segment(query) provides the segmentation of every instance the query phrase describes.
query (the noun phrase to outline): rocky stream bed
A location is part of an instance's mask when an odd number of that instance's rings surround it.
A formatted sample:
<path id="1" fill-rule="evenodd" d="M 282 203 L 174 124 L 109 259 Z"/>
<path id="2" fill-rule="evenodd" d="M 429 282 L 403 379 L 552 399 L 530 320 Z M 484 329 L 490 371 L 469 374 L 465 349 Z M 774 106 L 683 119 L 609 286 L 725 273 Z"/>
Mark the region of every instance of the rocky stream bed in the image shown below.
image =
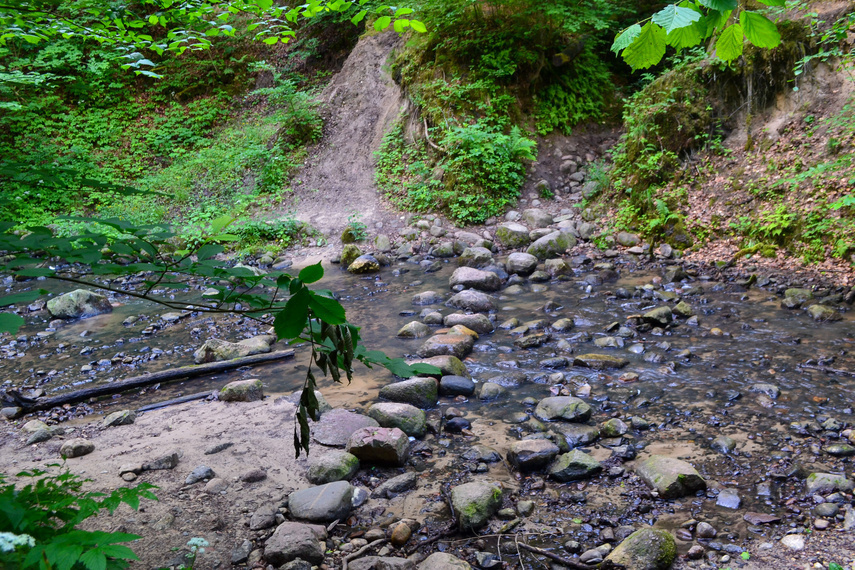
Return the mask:
<path id="1" fill-rule="evenodd" d="M 686 264 L 667 246 L 652 254 L 631 235 L 620 236 L 614 250 L 601 252 L 584 244 L 584 228 L 535 209 L 484 234 L 435 232 L 432 220 L 422 220 L 393 240 L 378 240 L 371 256 L 347 247 L 340 261 L 350 272 L 330 267 L 324 284 L 339 297 L 370 348 L 439 365 L 442 377 L 398 381 L 386 371 L 361 369 L 350 386 L 322 386 L 324 413 L 314 425 L 311 455 L 293 459 L 294 396 L 305 372 L 305 349 L 293 359 L 19 417 L 7 407 L 0 462 L 6 474 L 67 458 L 66 467 L 89 478 L 94 490 L 146 481 L 159 485 L 159 502 L 92 521 L 93 525 L 142 535 L 133 546 L 146 568 L 180 566 L 188 538 L 203 537 L 211 544 L 195 567 L 402 569 L 473 568 L 824 568 L 855 563 L 852 458 L 855 454 L 852 407 L 855 329 L 851 308 L 854 290 L 769 272 L 723 278 L 714 268 Z M 42 305 L 20 308 L 30 323 L 19 337 L 2 342 L 4 386 L 35 398 L 177 365 L 282 349 L 263 326 L 233 317 L 213 318 L 191 312 L 168 312 L 118 295 L 109 299 L 112 311 L 80 319 L 54 320 L 60 309 Z M 137 414 L 143 404 L 226 386 L 214 397 Z M 198 281 L 192 294 L 201 296 L 207 285 Z M 113 285 L 134 286 L 133 278 Z"/>

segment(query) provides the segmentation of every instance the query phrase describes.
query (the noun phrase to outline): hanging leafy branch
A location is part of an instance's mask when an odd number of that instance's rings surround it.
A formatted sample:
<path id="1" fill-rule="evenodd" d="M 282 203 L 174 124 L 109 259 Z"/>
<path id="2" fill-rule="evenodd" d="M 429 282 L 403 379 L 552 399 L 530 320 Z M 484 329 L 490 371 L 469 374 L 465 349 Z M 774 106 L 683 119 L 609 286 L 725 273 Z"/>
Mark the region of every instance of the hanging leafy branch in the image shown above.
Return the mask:
<path id="1" fill-rule="evenodd" d="M 254 33 L 254 39 L 269 45 L 288 42 L 296 33 L 293 28 L 303 19 L 311 18 L 323 12 L 356 12 L 350 20 L 356 25 L 368 15 L 367 0 L 311 0 L 294 7 L 277 5 L 271 0 L 143 0 L 119 7 L 114 4 L 87 3 L 85 11 L 74 5 L 70 9 L 58 0 L 0 0 L 0 47 L 16 38 L 35 44 L 59 37 L 66 38 L 80 37 L 116 48 L 118 56 L 125 60 L 122 67 L 150 77 L 161 77 L 153 69 L 158 65 L 143 53 L 148 52 L 161 56 L 168 52 L 180 54 L 187 50 L 208 50 L 217 37 L 233 37 L 240 28 Z M 409 17 L 415 12 L 410 8 L 382 5 L 373 10 L 378 17 L 373 25 L 378 32 L 391 26 L 400 34 L 408 28 L 420 33 L 427 31 L 423 23 Z"/>
<path id="2" fill-rule="evenodd" d="M 147 300 L 175 310 L 189 310 L 210 314 L 233 314 L 273 326 L 278 339 L 289 343 L 308 342 L 311 348 L 310 362 L 297 411 L 294 442 L 296 453 L 309 450 L 309 418 L 317 419 L 318 403 L 314 394 L 316 383 L 315 368 L 337 382 L 352 380 L 354 361 L 368 366 L 381 365 L 399 377 L 440 373 L 439 368 L 425 364 L 408 365 L 402 358 L 393 359 L 378 351 L 369 351 L 360 343 L 359 328 L 347 321 L 344 308 L 329 290 L 314 290 L 308 287 L 322 279 L 324 272 L 320 263 L 303 268 L 296 277 L 283 272 L 259 274 L 246 267 L 234 267 L 219 256 L 225 249 L 220 243 L 239 239 L 226 231 L 233 219 L 223 216 L 212 223 L 211 234 L 192 249 L 176 250 L 171 243 L 176 234 L 164 226 L 138 226 L 117 219 L 101 220 L 85 219 L 103 226 L 103 230 L 89 230 L 72 237 L 56 238 L 48 228 L 36 227 L 24 235 L 15 235 L 13 222 L 0 222 L 0 250 L 6 255 L 3 270 L 20 278 L 47 278 Z M 0 314 L 0 332 L 15 333 L 26 321 L 15 313 L 15 305 L 28 304 L 49 292 L 40 288 L 0 297 L 0 306 L 11 310 Z M 200 299 L 188 294 L 186 300 L 177 301 L 164 292 L 187 291 L 190 287 L 187 280 L 200 277 L 210 283 L 211 294 Z M 115 284 L 114 278 L 127 275 L 142 276 L 142 290 L 136 291 Z"/>
<path id="3" fill-rule="evenodd" d="M 652 15 L 648 20 L 631 25 L 616 36 L 611 49 L 616 53 L 620 53 L 628 65 L 636 70 L 649 68 L 659 63 L 670 46 L 679 50 L 699 45 L 713 39 L 711 50 L 714 56 L 728 63 L 742 55 L 745 41 L 761 48 L 775 48 L 781 43 L 781 37 L 775 23 L 759 12 L 746 10 L 735 0 L 685 0 L 679 3 L 669 5 Z M 778 7 L 785 5 L 785 0 L 758 0 L 762 5 Z"/>

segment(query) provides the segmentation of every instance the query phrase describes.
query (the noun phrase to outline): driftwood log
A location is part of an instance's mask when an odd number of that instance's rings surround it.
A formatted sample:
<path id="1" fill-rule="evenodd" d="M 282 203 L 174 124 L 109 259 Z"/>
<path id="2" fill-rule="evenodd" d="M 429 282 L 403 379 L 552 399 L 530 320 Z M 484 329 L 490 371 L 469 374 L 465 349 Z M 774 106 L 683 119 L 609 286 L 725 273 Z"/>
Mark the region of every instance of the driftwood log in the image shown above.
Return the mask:
<path id="1" fill-rule="evenodd" d="M 15 398 L 17 405 L 21 408 L 23 413 L 49 409 L 55 407 L 84 401 L 94 398 L 117 394 L 125 391 L 144 387 L 162 382 L 208 375 L 242 367 L 268 363 L 294 357 L 294 349 L 255 355 L 225 361 L 181 367 L 142 375 L 116 382 L 83 389 L 55 396 L 32 400 L 18 396 L 15 392 L 7 391 L 7 397 Z"/>

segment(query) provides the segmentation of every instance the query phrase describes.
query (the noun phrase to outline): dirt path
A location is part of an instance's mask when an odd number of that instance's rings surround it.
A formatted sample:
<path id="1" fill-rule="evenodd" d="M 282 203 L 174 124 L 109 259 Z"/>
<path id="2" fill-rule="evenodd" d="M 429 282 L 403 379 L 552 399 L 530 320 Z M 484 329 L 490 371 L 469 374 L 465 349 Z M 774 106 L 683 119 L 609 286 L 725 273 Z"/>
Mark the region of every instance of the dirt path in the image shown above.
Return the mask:
<path id="1" fill-rule="evenodd" d="M 361 38 L 338 74 L 334 77 L 321 96 L 325 109 L 324 137 L 321 143 L 312 149 L 306 165 L 294 178 L 295 214 L 298 219 L 309 223 L 329 237 L 334 238 L 348 222 L 348 217 L 354 214 L 371 229 L 395 216 L 394 212 L 386 211 L 374 185 L 374 151 L 379 147 L 385 132 L 401 110 L 404 100 L 401 91 L 383 67 L 399 37 L 391 31 Z"/>

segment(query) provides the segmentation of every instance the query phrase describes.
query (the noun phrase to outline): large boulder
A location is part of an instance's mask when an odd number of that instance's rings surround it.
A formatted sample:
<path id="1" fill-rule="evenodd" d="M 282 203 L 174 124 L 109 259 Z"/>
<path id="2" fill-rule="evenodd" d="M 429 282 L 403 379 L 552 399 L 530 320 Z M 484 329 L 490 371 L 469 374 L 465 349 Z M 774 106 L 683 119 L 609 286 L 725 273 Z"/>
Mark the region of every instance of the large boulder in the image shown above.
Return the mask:
<path id="1" fill-rule="evenodd" d="M 522 219 L 533 228 L 546 228 L 554 222 L 552 215 L 545 211 L 537 208 L 530 209 L 527 209 L 522 212 Z"/>
<path id="2" fill-rule="evenodd" d="M 507 456 L 509 463 L 513 465 L 521 471 L 532 471 L 544 467 L 552 461 L 560 451 L 557 445 L 546 439 L 525 439 L 512 443 Z"/>
<path id="3" fill-rule="evenodd" d="M 452 288 L 459 285 L 465 288 L 491 292 L 497 291 L 501 288 L 502 282 L 501 278 L 495 273 L 470 267 L 463 266 L 456 269 L 449 280 L 449 286 Z"/>
<path id="4" fill-rule="evenodd" d="M 370 417 L 343 409 L 334 409 L 323 414 L 320 420 L 312 424 L 311 429 L 313 439 L 322 445 L 334 447 L 345 447 L 353 433 L 360 429 L 370 427 L 379 427 L 377 421 Z"/>
<path id="5" fill-rule="evenodd" d="M 548 469 L 548 474 L 550 478 L 562 482 L 566 482 L 586 479 L 591 477 L 602 470 L 602 465 L 594 458 L 578 449 L 575 449 L 567 453 L 560 455 Z"/>
<path id="6" fill-rule="evenodd" d="M 492 253 L 489 249 L 482 247 L 468 247 L 463 252 L 458 259 L 458 265 L 475 268 L 482 268 L 487 267 L 494 263 Z"/>
<path id="7" fill-rule="evenodd" d="M 401 327 L 396 336 L 400 338 L 422 338 L 427 336 L 430 334 L 431 330 L 429 326 L 419 321 L 413 321 Z"/>
<path id="8" fill-rule="evenodd" d="M 333 482 L 352 479 L 355 475 L 359 468 L 359 461 L 357 457 L 345 451 L 335 449 L 322 452 L 316 450 L 309 456 L 307 478 L 310 482 L 316 485 L 322 485 Z"/>
<path id="9" fill-rule="evenodd" d="M 455 308 L 472 312 L 476 312 L 487 313 L 495 310 L 495 305 L 491 296 L 476 290 L 468 289 L 458 293 L 448 300 L 447 305 Z"/>
<path id="10" fill-rule="evenodd" d="M 423 363 L 432 365 L 440 369 L 440 376 L 451 375 L 470 377 L 466 367 L 461 360 L 453 356 L 447 355 L 441 355 L 407 362 L 410 364 Z"/>
<path id="11" fill-rule="evenodd" d="M 222 388 L 218 394 L 219 401 L 236 402 L 246 402 L 259 401 L 263 399 L 263 385 L 261 379 L 248 379 L 244 380 L 234 381 L 227 384 Z"/>
<path id="12" fill-rule="evenodd" d="M 646 459 L 638 462 L 635 469 L 640 478 L 650 487 L 656 490 L 662 499 L 673 499 L 693 494 L 700 490 L 706 489 L 706 482 L 692 465 L 679 459 L 657 455 L 652 455 Z"/>
<path id="13" fill-rule="evenodd" d="M 465 358 L 471 351 L 474 345 L 475 338 L 470 335 L 464 334 L 437 334 L 427 339 L 419 349 L 416 354 L 423 358 L 441 355 L 451 355 L 461 359 Z"/>
<path id="14" fill-rule="evenodd" d="M 622 368 L 629 364 L 628 360 L 615 356 L 600 354 L 583 354 L 574 357 L 573 364 L 575 366 L 590 368 L 596 370 L 600 370 Z"/>
<path id="15" fill-rule="evenodd" d="M 458 516 L 458 522 L 461 530 L 476 530 L 484 526 L 492 515 L 497 512 L 502 503 L 502 489 L 498 483 L 478 482 L 471 482 L 454 487 L 451 492 L 451 499 L 454 509 Z"/>
<path id="16" fill-rule="evenodd" d="M 409 436 L 418 437 L 424 437 L 426 430 L 426 417 L 425 412 L 416 407 L 409 404 L 388 402 L 390 403 L 375 403 L 369 407 L 367 414 L 378 422 L 381 427 L 393 428 L 397 428 L 401 430 Z"/>
<path id="17" fill-rule="evenodd" d="M 668 531 L 651 528 L 644 528 L 633 533 L 618 545 L 606 558 L 600 568 L 604 569 L 625 570 L 666 570 L 670 568 L 676 557 L 676 541 Z"/>
<path id="18" fill-rule="evenodd" d="M 431 377 L 416 377 L 387 385 L 380 389 L 379 394 L 380 397 L 393 402 L 408 404 L 423 409 L 429 409 L 434 407 L 438 401 L 438 387 L 437 380 Z"/>
<path id="19" fill-rule="evenodd" d="M 95 448 L 94 443 L 85 439 L 79 438 L 74 438 L 63 443 L 60 449 L 60 456 L 67 458 L 74 458 L 83 456 L 93 452 Z"/>
<path id="20" fill-rule="evenodd" d="M 573 422 L 583 422 L 590 418 L 592 413 L 592 407 L 579 398 L 568 396 L 555 396 L 545 398 L 538 403 L 534 415 L 539 419 L 543 421 L 563 420 Z"/>
<path id="21" fill-rule="evenodd" d="M 358 257 L 347 267 L 347 271 L 353 274 L 365 274 L 380 271 L 380 262 L 373 255 L 366 254 Z"/>
<path id="22" fill-rule="evenodd" d="M 360 257 L 363 253 L 357 245 L 353 244 L 346 244 L 343 249 L 340 258 L 340 263 L 343 268 L 347 269 L 356 259 Z"/>
<path id="23" fill-rule="evenodd" d="M 61 319 L 69 319 L 89 317 L 111 312 L 112 306 L 109 300 L 104 296 L 81 288 L 48 300 L 47 305 L 48 310 L 53 317 Z"/>
<path id="24" fill-rule="evenodd" d="M 540 238 L 529 246 L 526 252 L 536 257 L 542 261 L 550 258 L 559 257 L 565 254 L 566 250 L 570 249 L 576 245 L 576 239 L 571 233 L 560 231 L 556 231 Z"/>
<path id="25" fill-rule="evenodd" d="M 519 252 L 509 254 L 506 265 L 508 273 L 512 274 L 516 274 L 524 276 L 530 275 L 537 268 L 538 259 L 531 254 Z"/>
<path id="26" fill-rule="evenodd" d="M 498 225 L 495 233 L 496 241 L 505 248 L 510 249 L 527 246 L 530 242 L 529 229 L 525 226 L 521 224 L 513 222 L 507 222 Z"/>
<path id="27" fill-rule="evenodd" d="M 311 526 L 294 522 L 284 522 L 276 528 L 272 536 L 267 540 L 264 550 L 264 557 L 267 562 L 277 567 L 299 558 L 316 565 L 322 564 L 324 557 L 325 547 L 319 541 L 320 537 Z"/>
<path id="28" fill-rule="evenodd" d="M 409 450 L 409 440 L 407 435 L 401 430 L 397 428 L 362 428 L 351 435 L 347 445 L 346 450 L 355 456 L 362 462 L 386 464 L 400 466 L 405 464 Z"/>
<path id="29" fill-rule="evenodd" d="M 452 327 L 456 325 L 462 325 L 475 332 L 481 334 L 485 334 L 493 332 L 495 328 L 494 324 L 486 315 L 479 313 L 474 314 L 452 313 L 444 318 L 443 324 L 448 327 Z"/>
<path id="30" fill-rule="evenodd" d="M 220 361 L 225 361 L 257 354 L 267 353 L 271 351 L 271 344 L 277 339 L 271 335 L 262 335 L 235 343 L 219 339 L 209 339 L 198 349 L 194 352 L 194 362 L 197 364 Z"/>
<path id="31" fill-rule="evenodd" d="M 436 552 L 429 556 L 422 562 L 418 566 L 418 570 L 471 570 L 470 564 L 448 553 Z"/>
<path id="32" fill-rule="evenodd" d="M 346 519 L 352 508 L 352 502 L 354 487 L 345 481 L 337 481 L 331 483 L 292 492 L 288 498 L 288 507 L 290 515 L 294 518 L 314 522 L 327 522 Z"/>

